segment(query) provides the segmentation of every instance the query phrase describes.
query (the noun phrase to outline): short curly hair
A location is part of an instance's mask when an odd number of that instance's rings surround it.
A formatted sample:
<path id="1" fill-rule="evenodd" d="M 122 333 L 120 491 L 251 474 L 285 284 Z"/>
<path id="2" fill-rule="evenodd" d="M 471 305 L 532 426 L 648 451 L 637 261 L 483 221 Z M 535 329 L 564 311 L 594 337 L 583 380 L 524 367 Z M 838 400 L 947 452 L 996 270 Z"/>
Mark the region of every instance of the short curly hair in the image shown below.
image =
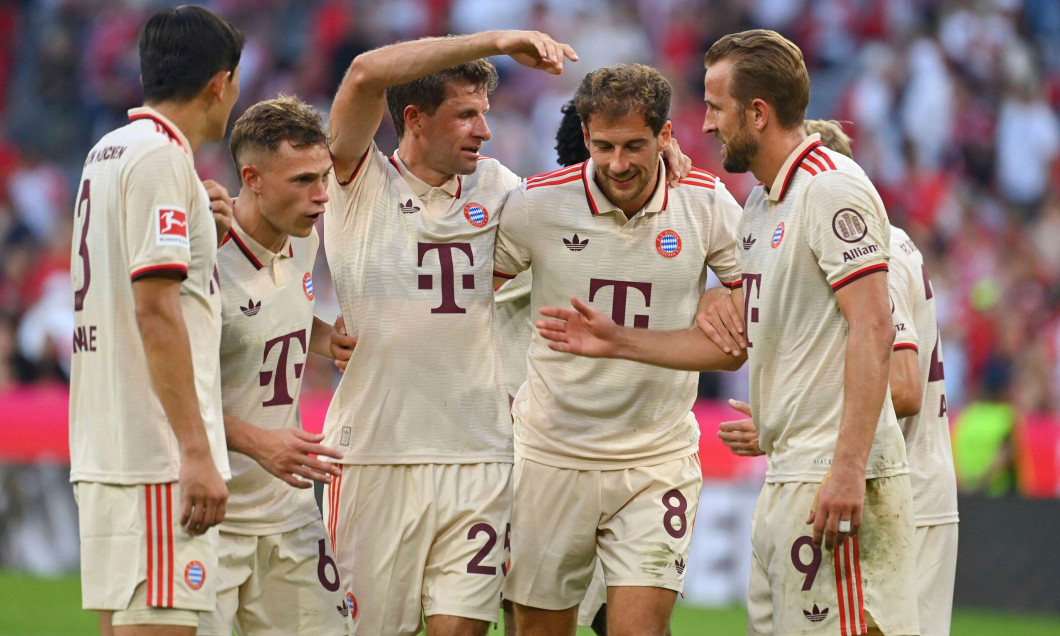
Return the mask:
<path id="1" fill-rule="evenodd" d="M 247 109 L 235 122 L 230 139 L 230 147 L 236 168 L 240 170 L 246 162 L 246 153 L 258 150 L 273 152 L 286 140 L 295 148 L 327 144 L 322 115 L 296 96 L 281 95 L 276 98 L 258 102 Z"/>
<path id="2" fill-rule="evenodd" d="M 654 68 L 641 64 L 620 64 L 594 70 L 585 76 L 575 94 L 574 101 L 578 115 L 587 127 L 593 116 L 621 117 L 633 112 L 641 113 L 654 135 L 658 135 L 669 118 L 669 110 L 673 90 L 671 83 Z"/>
<path id="3" fill-rule="evenodd" d="M 582 123 L 572 99 L 560 109 L 564 116 L 556 133 L 556 140 L 557 162 L 563 166 L 568 166 L 583 162 L 589 158 L 590 154 L 585 144 Z"/>

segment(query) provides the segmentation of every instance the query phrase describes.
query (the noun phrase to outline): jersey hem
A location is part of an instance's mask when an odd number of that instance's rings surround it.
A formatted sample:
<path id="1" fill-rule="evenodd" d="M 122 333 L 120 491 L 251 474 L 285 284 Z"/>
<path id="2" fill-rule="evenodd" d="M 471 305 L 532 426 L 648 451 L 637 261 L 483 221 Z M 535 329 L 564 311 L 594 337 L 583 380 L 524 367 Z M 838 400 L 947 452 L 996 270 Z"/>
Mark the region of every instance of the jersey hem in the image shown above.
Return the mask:
<path id="1" fill-rule="evenodd" d="M 955 510 L 954 512 L 934 515 L 918 516 L 914 516 L 914 523 L 915 527 L 928 527 L 955 524 L 959 523 L 959 515 Z"/>
<path id="2" fill-rule="evenodd" d="M 218 526 L 221 532 L 245 536 L 266 536 L 287 533 L 308 526 L 321 518 L 312 512 L 307 514 L 294 520 L 280 524 L 257 524 L 253 522 L 235 522 L 231 524 L 224 522 Z"/>
<path id="3" fill-rule="evenodd" d="M 611 459 L 602 459 L 578 458 L 554 455 L 516 443 L 516 458 L 525 460 L 555 468 L 577 470 L 621 470 L 654 466 L 676 460 L 685 459 L 694 455 L 700 450 L 698 444 L 686 448 L 657 455 L 619 460 Z"/>
<path id="4" fill-rule="evenodd" d="M 463 465 L 495 463 L 500 464 L 514 464 L 513 455 L 492 455 L 479 457 L 475 456 L 468 457 L 464 456 L 441 457 L 437 456 L 419 457 L 411 457 L 407 455 L 397 456 L 373 456 L 369 457 L 357 456 L 347 456 L 340 460 L 328 458 L 326 462 L 345 465 L 427 465 L 431 464 L 450 465 Z"/>
<path id="5" fill-rule="evenodd" d="M 823 470 L 819 472 L 804 472 L 785 474 L 772 474 L 768 472 L 765 477 L 765 483 L 775 484 L 780 483 L 819 483 L 828 471 Z M 865 479 L 867 480 L 900 476 L 909 474 L 909 466 L 905 465 L 878 470 L 870 472 L 866 472 Z"/>

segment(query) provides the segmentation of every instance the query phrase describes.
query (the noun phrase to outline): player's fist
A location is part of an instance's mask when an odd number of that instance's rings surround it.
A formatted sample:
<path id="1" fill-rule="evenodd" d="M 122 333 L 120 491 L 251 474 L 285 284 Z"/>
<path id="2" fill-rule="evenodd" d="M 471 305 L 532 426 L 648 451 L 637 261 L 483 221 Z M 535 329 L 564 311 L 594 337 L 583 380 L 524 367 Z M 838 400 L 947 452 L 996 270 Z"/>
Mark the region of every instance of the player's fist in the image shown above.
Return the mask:
<path id="1" fill-rule="evenodd" d="M 209 528 L 220 523 L 224 519 L 228 494 L 224 481 L 214 464 L 212 457 L 208 449 L 204 451 L 186 452 L 182 450 L 179 474 L 179 484 L 181 496 L 181 507 L 180 525 L 190 534 L 197 535 L 205 533 Z"/>
<path id="2" fill-rule="evenodd" d="M 570 45 L 557 42 L 550 36 L 544 33 L 536 31 L 521 31 L 513 30 L 500 32 L 497 41 L 497 48 L 524 66 L 541 70 L 557 75 L 562 73 L 565 60 L 577 61 L 578 57 L 576 53 Z"/>
<path id="3" fill-rule="evenodd" d="M 203 184 L 209 196 L 211 211 L 214 217 L 217 234 L 218 246 L 231 227 L 234 213 L 234 204 L 226 188 L 212 180 L 204 180 Z"/>
<path id="4" fill-rule="evenodd" d="M 748 416 L 748 418 L 743 420 L 723 422 L 719 424 L 718 438 L 735 454 L 742 456 L 759 456 L 764 454 L 758 443 L 758 435 L 754 425 L 749 405 L 743 402 L 731 399 L 727 402 L 732 408 Z"/>
<path id="5" fill-rule="evenodd" d="M 336 367 L 343 373 L 346 368 L 358 341 L 356 337 L 348 335 L 345 327 L 344 318 L 341 313 L 337 318 L 331 331 L 329 347 Z"/>

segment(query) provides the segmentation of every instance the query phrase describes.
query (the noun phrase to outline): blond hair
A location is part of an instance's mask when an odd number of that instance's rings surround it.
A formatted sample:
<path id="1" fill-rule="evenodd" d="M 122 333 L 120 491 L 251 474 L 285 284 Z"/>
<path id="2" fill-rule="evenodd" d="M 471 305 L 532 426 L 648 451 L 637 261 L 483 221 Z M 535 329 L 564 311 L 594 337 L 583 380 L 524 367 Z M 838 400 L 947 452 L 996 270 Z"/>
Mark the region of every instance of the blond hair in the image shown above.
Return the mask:
<path id="1" fill-rule="evenodd" d="M 296 96 L 281 95 L 276 98 L 258 102 L 246 110 L 235 123 L 230 140 L 230 147 L 237 170 L 246 163 L 246 154 L 256 151 L 275 152 L 283 141 L 288 141 L 293 147 L 297 148 L 327 143 L 322 115 Z"/>
<path id="2" fill-rule="evenodd" d="M 762 99 L 771 105 L 776 113 L 779 124 L 786 130 L 791 130 L 802 124 L 809 101 L 809 76 L 801 50 L 793 43 L 774 31 L 758 29 L 726 35 L 715 42 L 705 55 L 704 65 L 708 67 L 724 60 L 731 60 L 733 64 L 730 86 L 731 95 L 745 108 L 755 99 Z"/>
<path id="3" fill-rule="evenodd" d="M 807 134 L 819 134 L 823 145 L 832 150 L 852 159 L 851 139 L 844 131 L 841 122 L 834 120 L 805 120 L 802 125 Z"/>

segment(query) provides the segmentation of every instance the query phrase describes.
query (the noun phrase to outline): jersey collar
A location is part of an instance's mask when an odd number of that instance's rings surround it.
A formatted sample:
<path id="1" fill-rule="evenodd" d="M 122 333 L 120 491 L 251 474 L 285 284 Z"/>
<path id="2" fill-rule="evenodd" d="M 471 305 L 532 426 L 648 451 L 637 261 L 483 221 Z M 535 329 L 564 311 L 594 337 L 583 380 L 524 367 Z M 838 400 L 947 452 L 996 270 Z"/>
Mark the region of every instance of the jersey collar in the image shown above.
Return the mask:
<path id="1" fill-rule="evenodd" d="M 285 243 L 276 254 L 263 246 L 251 237 L 239 224 L 233 216 L 231 227 L 221 245 L 231 240 L 256 269 L 260 269 L 266 264 L 287 258 L 293 257 L 293 248 L 290 235 L 285 239 Z"/>
<path id="2" fill-rule="evenodd" d="M 767 200 L 774 203 L 781 201 L 786 193 L 796 171 L 805 158 L 814 148 L 821 146 L 820 135 L 816 133 L 810 135 L 798 146 L 792 152 L 785 161 L 777 175 L 772 185 L 767 191 Z"/>
<path id="3" fill-rule="evenodd" d="M 582 171 L 582 178 L 589 207 L 593 215 L 597 215 L 605 213 L 618 213 L 625 219 L 625 213 L 610 201 L 595 181 L 596 169 L 593 161 L 591 158 L 584 163 Z M 668 193 L 665 164 L 660 156 L 658 179 L 653 194 L 637 214 L 649 215 L 665 211 L 668 199 Z"/>
<path id="4" fill-rule="evenodd" d="M 395 167 L 412 189 L 415 195 L 422 199 L 435 187 L 416 177 L 407 167 L 402 161 L 396 150 L 389 159 L 391 164 Z M 462 187 L 462 181 L 460 175 L 453 175 L 444 183 L 437 188 L 454 198 L 459 198 Z"/>
<path id="5" fill-rule="evenodd" d="M 128 115 L 130 121 L 149 120 L 154 122 L 159 132 L 165 135 L 173 142 L 183 149 L 186 154 L 191 154 L 191 146 L 184 134 L 179 128 L 159 112 L 148 106 L 141 106 L 141 107 L 130 109 Z"/>

